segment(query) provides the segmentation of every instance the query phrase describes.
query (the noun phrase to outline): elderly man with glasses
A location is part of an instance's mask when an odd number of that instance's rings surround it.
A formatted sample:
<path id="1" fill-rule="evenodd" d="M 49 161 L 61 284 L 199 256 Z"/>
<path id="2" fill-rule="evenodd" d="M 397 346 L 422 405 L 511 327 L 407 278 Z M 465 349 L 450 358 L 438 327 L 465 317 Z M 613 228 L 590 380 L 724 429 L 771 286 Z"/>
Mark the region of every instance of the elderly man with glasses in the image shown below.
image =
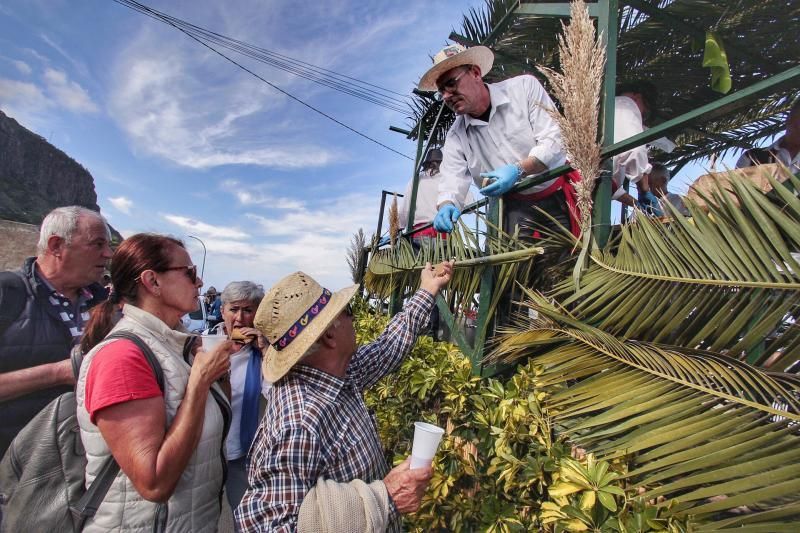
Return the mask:
<path id="1" fill-rule="evenodd" d="M 285 277 L 269 290 L 258 308 L 254 323 L 270 343 L 264 354 L 264 378 L 274 383 L 268 394 L 267 408 L 250 451 L 248 465 L 249 487 L 235 513 L 238 531 L 245 533 L 266 531 L 287 533 L 295 531 L 400 531 L 400 514 L 417 511 L 432 473 L 430 467 L 411 470 L 408 460 L 390 472 L 373 417 L 364 402 L 363 392 L 389 373 L 396 371 L 426 324 L 436 296 L 448 283 L 452 275 L 453 263 L 442 263 L 436 270 L 428 263 L 420 276 L 420 288 L 373 343 L 358 347 L 349 303 L 359 286 L 353 286 L 334 292 L 324 288 L 302 271 Z M 302 526 L 306 500 L 316 485 L 316 508 L 326 509 L 324 523 L 331 524 L 333 515 L 343 514 L 345 524 L 341 527 Z M 348 498 L 339 485 L 353 482 L 360 487 L 354 497 Z"/>
<path id="2" fill-rule="evenodd" d="M 506 195 L 521 178 L 539 174 L 563 164 L 565 160 L 560 129 L 549 113 L 555 106 L 540 83 L 531 75 L 517 76 L 498 83 L 486 84 L 482 79 L 491 69 L 494 57 L 489 48 L 478 46 L 467 49 L 459 45 L 450 45 L 434 56 L 434 65 L 420 78 L 419 89 L 426 91 L 438 91 L 444 102 L 457 116 L 446 138 L 440 170 L 441 176 L 434 227 L 441 232 L 451 232 L 455 221 L 460 217 L 471 182 L 476 182 L 482 194 L 489 196 L 504 196 L 505 204 L 504 228 L 511 233 L 519 225 L 521 238 L 533 239 L 539 236 L 531 224 L 553 227 L 551 220 L 535 210 L 534 206 L 541 208 L 562 225 L 577 233 L 577 218 L 573 181 L 580 178 L 575 172 Z"/>

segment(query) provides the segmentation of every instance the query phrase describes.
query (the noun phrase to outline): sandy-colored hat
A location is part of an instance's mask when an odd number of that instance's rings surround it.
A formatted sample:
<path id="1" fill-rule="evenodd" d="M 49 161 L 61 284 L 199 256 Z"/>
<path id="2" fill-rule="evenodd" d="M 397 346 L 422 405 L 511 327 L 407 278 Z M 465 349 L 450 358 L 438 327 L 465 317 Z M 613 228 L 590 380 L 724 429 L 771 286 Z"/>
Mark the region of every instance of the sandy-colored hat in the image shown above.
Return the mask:
<path id="1" fill-rule="evenodd" d="M 450 69 L 465 65 L 477 65 L 480 69 L 482 78 L 491 70 L 493 64 L 494 56 L 493 52 L 488 48 L 484 46 L 475 46 L 468 49 L 459 44 L 454 44 L 444 48 L 433 57 L 433 65 L 421 78 L 417 88 L 423 91 L 437 91 L 436 81 L 439 77 Z"/>
<path id="2" fill-rule="evenodd" d="M 266 338 L 271 345 L 265 350 L 262 368 L 263 378 L 274 383 L 285 375 L 320 337 L 345 308 L 359 287 L 355 285 L 333 292 L 325 289 L 304 272 L 296 272 L 285 277 L 272 287 L 262 300 L 255 315 L 254 325 Z"/>

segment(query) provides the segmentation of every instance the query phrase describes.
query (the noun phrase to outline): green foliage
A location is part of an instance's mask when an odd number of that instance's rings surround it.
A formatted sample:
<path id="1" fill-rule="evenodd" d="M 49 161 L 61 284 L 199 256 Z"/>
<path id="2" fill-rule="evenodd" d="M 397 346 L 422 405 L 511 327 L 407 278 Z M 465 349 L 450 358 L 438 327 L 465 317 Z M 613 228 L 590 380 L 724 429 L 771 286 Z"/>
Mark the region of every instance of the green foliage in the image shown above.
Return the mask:
<path id="1" fill-rule="evenodd" d="M 399 370 L 385 378 L 366 394 L 367 403 L 376 413 L 380 437 L 395 465 L 410 454 L 414 421 L 423 420 L 446 428 L 445 436 L 434 463 L 434 475 L 420 510 L 407 518 L 406 528 L 412 531 L 652 531 L 673 527 L 656 508 L 642 501 L 626 499 L 622 478 L 624 462 L 595 461 L 593 457 L 571 458 L 573 450 L 563 437 L 555 436 L 549 414 L 542 404 L 549 392 L 534 385 L 541 370 L 532 365 L 523 366 L 505 383 L 472 375 L 470 362 L 456 347 L 421 337 Z M 371 313 L 362 305 L 358 308 L 356 328 L 359 343 L 369 342 L 383 330 L 389 319 Z M 579 489 L 563 491 L 579 483 Z"/>

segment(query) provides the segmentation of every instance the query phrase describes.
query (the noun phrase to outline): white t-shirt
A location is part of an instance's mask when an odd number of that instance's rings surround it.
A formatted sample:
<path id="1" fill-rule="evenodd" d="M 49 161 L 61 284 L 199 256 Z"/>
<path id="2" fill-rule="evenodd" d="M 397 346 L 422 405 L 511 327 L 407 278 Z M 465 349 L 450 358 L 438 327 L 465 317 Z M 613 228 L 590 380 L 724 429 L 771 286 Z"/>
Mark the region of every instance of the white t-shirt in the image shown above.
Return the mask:
<path id="1" fill-rule="evenodd" d="M 247 454 L 248 450 L 242 450 L 240 443 L 240 429 L 242 410 L 242 403 L 248 363 L 252 350 L 251 346 L 245 345 L 242 349 L 231 356 L 231 396 L 232 417 L 230 430 L 227 437 L 226 444 L 227 459 L 232 460 L 240 458 Z M 262 379 L 262 394 L 265 398 L 272 384 Z"/>
<path id="2" fill-rule="evenodd" d="M 633 184 L 637 183 L 643 175 L 649 173 L 652 168 L 648 160 L 647 145 L 642 145 L 613 157 L 613 178 L 618 187 L 611 198 L 617 199 L 627 192 L 623 187 L 626 177 Z M 616 96 L 615 101 L 614 128 L 614 143 L 620 142 L 645 131 L 640 110 L 634 100 L 626 96 Z"/>

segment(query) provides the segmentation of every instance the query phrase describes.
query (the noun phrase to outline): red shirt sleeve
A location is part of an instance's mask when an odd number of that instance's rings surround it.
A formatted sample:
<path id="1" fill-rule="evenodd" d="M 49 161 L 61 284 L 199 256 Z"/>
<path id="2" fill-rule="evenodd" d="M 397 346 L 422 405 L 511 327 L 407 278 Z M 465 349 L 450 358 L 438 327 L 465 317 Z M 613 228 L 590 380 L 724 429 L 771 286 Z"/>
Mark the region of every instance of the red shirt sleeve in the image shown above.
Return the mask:
<path id="1" fill-rule="evenodd" d="M 162 395 L 152 368 L 141 351 L 132 341 L 121 339 L 107 344 L 96 353 L 90 364 L 86 381 L 85 396 L 85 405 L 91 420 L 94 424 L 96 412 L 104 408 L 129 401 L 156 397 Z"/>

